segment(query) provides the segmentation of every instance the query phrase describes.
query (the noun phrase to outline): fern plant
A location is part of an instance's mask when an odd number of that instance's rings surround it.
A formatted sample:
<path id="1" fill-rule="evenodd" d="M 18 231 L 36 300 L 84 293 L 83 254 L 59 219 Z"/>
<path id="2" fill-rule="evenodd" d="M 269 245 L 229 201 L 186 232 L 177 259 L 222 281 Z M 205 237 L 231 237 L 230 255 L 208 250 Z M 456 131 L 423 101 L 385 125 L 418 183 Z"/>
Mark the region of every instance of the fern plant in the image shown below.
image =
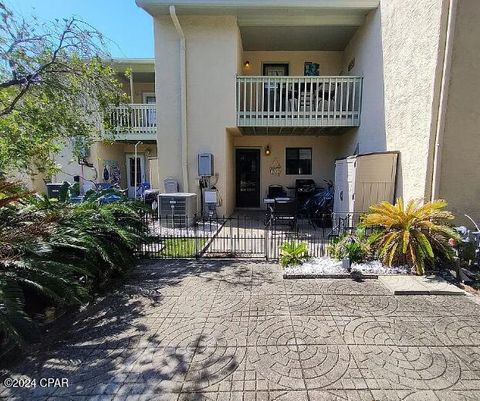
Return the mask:
<path id="1" fill-rule="evenodd" d="M 400 197 L 395 205 L 388 202 L 382 202 L 371 207 L 368 213 L 362 219 L 362 226 L 377 228 L 381 230 L 372 235 L 371 242 L 385 265 L 391 266 L 408 264 L 417 274 L 424 274 L 426 265 L 432 266 L 435 258 L 450 259 L 453 255 L 452 247 L 447 242 L 452 238 L 459 239 L 458 233 L 448 223 L 455 218 L 450 212 L 444 210 L 448 203 L 442 199 L 420 205 L 411 199 L 406 206 Z"/>
<path id="2" fill-rule="evenodd" d="M 309 258 L 308 251 L 308 247 L 306 243 L 302 242 L 289 241 L 282 244 L 280 251 L 280 264 L 284 267 L 291 266 L 295 266 L 303 264 L 303 262 Z"/>

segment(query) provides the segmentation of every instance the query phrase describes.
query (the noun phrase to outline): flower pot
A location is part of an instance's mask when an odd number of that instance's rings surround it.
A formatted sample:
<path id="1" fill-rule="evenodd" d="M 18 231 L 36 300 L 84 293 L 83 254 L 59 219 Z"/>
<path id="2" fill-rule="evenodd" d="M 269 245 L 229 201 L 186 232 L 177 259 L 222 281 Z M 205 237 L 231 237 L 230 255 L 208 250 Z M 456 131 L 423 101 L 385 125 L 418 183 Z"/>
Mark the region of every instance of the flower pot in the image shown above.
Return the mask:
<path id="1" fill-rule="evenodd" d="M 346 257 L 342 259 L 342 268 L 348 271 L 349 273 L 351 270 L 351 262 L 349 258 L 347 257 Z"/>

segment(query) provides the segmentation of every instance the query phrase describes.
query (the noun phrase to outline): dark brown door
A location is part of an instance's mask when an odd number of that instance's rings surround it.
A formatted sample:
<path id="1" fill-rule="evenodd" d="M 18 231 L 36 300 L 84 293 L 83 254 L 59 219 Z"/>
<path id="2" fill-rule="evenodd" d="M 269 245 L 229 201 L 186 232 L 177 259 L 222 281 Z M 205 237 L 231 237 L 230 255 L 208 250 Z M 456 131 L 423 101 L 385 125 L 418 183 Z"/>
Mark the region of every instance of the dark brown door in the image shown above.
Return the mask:
<path id="1" fill-rule="evenodd" d="M 260 207 L 260 149 L 236 149 L 236 207 Z"/>

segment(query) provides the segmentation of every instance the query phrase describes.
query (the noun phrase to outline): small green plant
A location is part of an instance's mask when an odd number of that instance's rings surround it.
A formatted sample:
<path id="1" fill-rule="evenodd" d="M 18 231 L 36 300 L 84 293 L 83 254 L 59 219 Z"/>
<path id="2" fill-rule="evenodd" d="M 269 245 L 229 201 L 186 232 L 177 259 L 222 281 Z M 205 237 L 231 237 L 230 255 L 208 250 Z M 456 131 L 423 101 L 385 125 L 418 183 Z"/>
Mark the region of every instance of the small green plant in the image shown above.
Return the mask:
<path id="1" fill-rule="evenodd" d="M 370 207 L 369 213 L 362 218 L 362 227 L 380 228 L 380 231 L 371 236 L 372 245 L 383 262 L 389 266 L 408 265 L 419 274 L 424 274 L 426 265 L 431 268 L 436 260 L 451 260 L 453 253 L 449 240 L 453 239 L 457 241 L 461 238 L 449 223 L 455 217 L 449 212 L 444 210 L 447 205 L 447 201 L 439 200 L 419 205 L 412 200 L 406 206 L 400 197 L 395 205 L 388 202 L 383 202 Z"/>
<path id="2" fill-rule="evenodd" d="M 364 261 L 370 257 L 370 245 L 364 229 L 357 229 L 355 233 L 346 233 L 332 240 L 332 241 L 328 247 L 328 253 L 333 259 L 341 260 L 348 257 L 352 263 L 359 263 Z"/>
<path id="3" fill-rule="evenodd" d="M 305 260 L 309 259 L 308 251 L 308 247 L 306 243 L 302 242 L 289 241 L 282 244 L 280 251 L 280 264 L 284 267 L 291 266 L 295 266 L 303 264 Z"/>
<path id="4" fill-rule="evenodd" d="M 476 246 L 474 242 L 468 241 L 459 241 L 456 245 L 459 260 L 462 266 L 468 267 L 472 265 L 475 261 L 476 255 Z"/>

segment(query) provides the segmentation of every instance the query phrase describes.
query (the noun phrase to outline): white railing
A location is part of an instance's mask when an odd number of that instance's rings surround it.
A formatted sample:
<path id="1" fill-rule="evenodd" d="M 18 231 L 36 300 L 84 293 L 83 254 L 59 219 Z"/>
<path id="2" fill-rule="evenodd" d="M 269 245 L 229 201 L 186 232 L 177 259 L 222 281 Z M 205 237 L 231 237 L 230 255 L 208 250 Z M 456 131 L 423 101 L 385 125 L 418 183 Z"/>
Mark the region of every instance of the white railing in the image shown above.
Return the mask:
<path id="1" fill-rule="evenodd" d="M 362 77 L 335 76 L 315 77 L 287 77 L 251 76 L 237 76 L 236 92 L 237 100 L 237 127 L 324 127 L 359 126 L 361 113 Z"/>
<path id="2" fill-rule="evenodd" d="M 156 104 L 126 104 L 111 108 L 111 124 L 115 133 L 121 135 L 128 135 L 132 136 L 142 134 L 149 134 L 156 135 Z"/>

